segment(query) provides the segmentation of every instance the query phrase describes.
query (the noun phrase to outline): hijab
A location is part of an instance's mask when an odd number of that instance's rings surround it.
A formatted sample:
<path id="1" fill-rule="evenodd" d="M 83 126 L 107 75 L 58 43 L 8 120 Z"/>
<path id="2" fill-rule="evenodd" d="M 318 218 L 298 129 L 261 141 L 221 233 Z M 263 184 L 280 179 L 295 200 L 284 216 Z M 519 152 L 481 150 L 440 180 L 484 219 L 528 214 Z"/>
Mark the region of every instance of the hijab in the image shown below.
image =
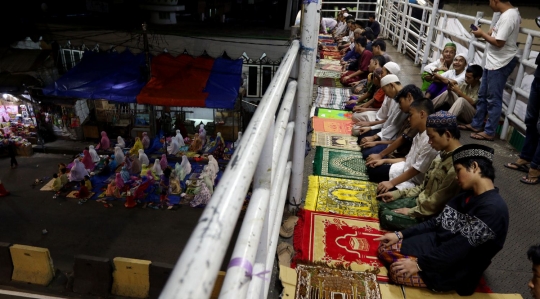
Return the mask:
<path id="1" fill-rule="evenodd" d="M 139 161 L 141 165 L 144 164 L 149 165 L 149 159 L 147 155 L 145 154 L 143 149 L 140 149 L 138 150 L 139 154 Z"/>
<path id="2" fill-rule="evenodd" d="M 115 161 L 117 166 L 123 163 L 124 163 L 125 157 L 125 156 L 122 150 L 119 146 L 115 146 Z"/>
<path id="3" fill-rule="evenodd" d="M 144 149 L 148 149 L 150 145 L 150 139 L 147 134 L 147 132 L 143 132 L 142 134 L 143 136 L 142 140 L 142 144 Z"/>
<path id="4" fill-rule="evenodd" d="M 219 172 L 219 165 L 217 161 L 213 156 L 214 155 L 209 155 L 208 158 L 209 160 L 208 165 L 212 167 L 215 174 Z"/>
<path id="5" fill-rule="evenodd" d="M 124 165 L 121 170 L 120 173 L 122 179 L 124 183 L 127 183 L 130 179 L 130 174 L 126 166 Z"/>
<path id="6" fill-rule="evenodd" d="M 96 147 L 96 149 L 108 150 L 110 146 L 110 141 L 108 137 L 106 132 L 104 131 L 102 131 L 101 134 L 102 137 L 100 142 Z"/>
<path id="7" fill-rule="evenodd" d="M 160 165 L 160 160 L 156 158 L 153 166 L 152 171 L 153 172 L 155 176 L 159 176 L 163 174 L 163 172 Z"/>
<path id="8" fill-rule="evenodd" d="M 115 146 L 119 146 L 122 150 L 123 149 L 126 147 L 126 144 L 124 140 L 121 136 L 118 136 L 117 139 L 117 145 Z"/>
<path id="9" fill-rule="evenodd" d="M 162 170 L 166 169 L 168 166 L 168 162 L 166 156 L 166 154 L 162 154 L 161 160 L 160 161 L 160 165 Z"/>
<path id="10" fill-rule="evenodd" d="M 136 137 L 135 143 L 131 149 L 130 150 L 130 154 L 133 155 L 137 154 L 137 151 L 138 153 L 140 149 L 143 149 L 143 145 L 139 137 Z"/>
<path id="11" fill-rule="evenodd" d="M 92 160 L 92 158 L 88 150 L 84 150 L 83 153 L 84 157 L 83 155 L 82 164 L 84 165 L 85 169 L 87 169 L 91 171 L 94 169 L 95 165 Z"/>
<path id="12" fill-rule="evenodd" d="M 121 173 L 116 173 L 116 175 L 115 182 L 118 189 L 122 189 L 124 186 L 124 182 L 122 178 Z"/>
<path id="13" fill-rule="evenodd" d="M 180 130 L 176 130 L 176 135 L 175 137 L 179 146 L 185 146 L 185 143 L 182 135 Z"/>
<path id="14" fill-rule="evenodd" d="M 184 177 L 182 177 L 179 179 L 183 180 L 184 178 L 186 176 L 191 173 L 192 170 L 191 165 L 188 160 L 186 155 L 182 156 L 182 161 L 180 165 L 182 169 Z"/>
<path id="15" fill-rule="evenodd" d="M 141 171 L 141 163 L 139 159 L 138 158 L 134 158 L 136 159 L 133 159 L 130 171 L 132 174 L 136 174 L 136 175 L 140 173 Z"/>
<path id="16" fill-rule="evenodd" d="M 84 165 L 78 160 L 80 159 L 75 159 L 74 162 L 74 166 L 71 168 L 70 173 L 70 181 L 81 181 L 83 180 L 85 175 L 88 175 L 88 171 L 86 170 Z"/>
<path id="17" fill-rule="evenodd" d="M 172 155 L 176 155 L 179 151 L 179 145 L 177 139 L 178 138 L 173 138 L 172 137 L 170 146 L 167 147 L 167 150 L 168 154 Z"/>
<path id="18" fill-rule="evenodd" d="M 100 162 L 100 158 L 98 154 L 93 145 L 90 145 L 88 150 L 92 159 L 92 163 L 93 162 L 95 163 Z"/>
<path id="19" fill-rule="evenodd" d="M 179 178 L 179 180 L 183 180 L 182 173 L 182 169 L 181 165 L 177 162 L 175 165 L 174 172 L 177 178 Z"/>

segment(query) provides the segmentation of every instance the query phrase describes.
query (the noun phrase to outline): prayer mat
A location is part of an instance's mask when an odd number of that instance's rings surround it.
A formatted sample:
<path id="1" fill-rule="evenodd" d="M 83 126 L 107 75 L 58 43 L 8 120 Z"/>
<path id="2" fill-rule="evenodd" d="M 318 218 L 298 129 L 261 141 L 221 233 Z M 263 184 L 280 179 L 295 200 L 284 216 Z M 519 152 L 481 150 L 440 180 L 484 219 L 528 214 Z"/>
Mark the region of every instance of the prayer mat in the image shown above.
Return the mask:
<path id="1" fill-rule="evenodd" d="M 339 88 L 343 88 L 344 87 L 340 80 L 340 78 L 336 78 L 334 79 L 335 83 L 335 87 Z"/>
<path id="2" fill-rule="evenodd" d="M 312 175 L 308 177 L 308 188 L 304 208 L 311 211 L 328 212 L 343 215 L 363 217 L 378 218 L 378 202 L 376 198 L 376 194 L 377 184 L 370 182 Z"/>
<path id="3" fill-rule="evenodd" d="M 329 109 L 323 108 L 316 108 L 315 115 L 319 117 L 320 118 L 328 119 L 345 120 L 351 120 L 352 118 L 352 112 L 344 110 Z"/>
<path id="4" fill-rule="evenodd" d="M 335 79 L 331 78 L 322 78 L 314 77 L 314 84 L 325 87 L 335 87 Z"/>
<path id="5" fill-rule="evenodd" d="M 331 64 L 329 65 L 324 65 L 320 68 L 323 70 L 335 71 L 340 72 L 342 71 L 342 66 L 340 65 Z"/>
<path id="6" fill-rule="evenodd" d="M 341 65 L 341 64 L 339 60 L 331 59 L 320 59 L 319 62 L 320 65 Z"/>
<path id="7" fill-rule="evenodd" d="M 358 138 L 357 137 L 343 134 L 330 133 L 326 132 L 318 132 L 314 131 L 312 135 L 312 139 L 311 146 L 314 147 L 318 146 L 356 151 L 360 151 L 361 149 L 357 142 Z"/>
<path id="8" fill-rule="evenodd" d="M 317 147 L 316 150 L 313 165 L 313 174 L 323 176 L 350 179 L 368 181 L 369 179 L 366 173 L 367 169 L 366 168 L 365 162 L 360 151 L 352 151 L 321 147 Z"/>
<path id="9" fill-rule="evenodd" d="M 317 90 L 317 97 L 315 101 L 315 107 L 334 109 L 343 109 L 345 103 L 349 100 L 351 93 L 350 89 L 346 88 L 327 87 L 323 87 L 319 86 Z"/>
<path id="10" fill-rule="evenodd" d="M 331 46 L 326 45 L 322 46 L 322 48 L 323 51 L 334 52 L 339 52 L 338 47 L 336 46 Z"/>
<path id="11" fill-rule="evenodd" d="M 79 192 L 78 190 L 76 191 L 71 191 L 66 197 L 66 198 L 70 198 L 79 199 L 75 194 Z M 93 192 L 89 192 L 89 195 L 84 199 L 89 199 L 93 197 L 96 194 Z"/>
<path id="12" fill-rule="evenodd" d="M 296 269 L 297 276 L 296 293 L 295 298 L 300 299 L 323 299 L 327 298 L 360 299 L 381 299 L 381 293 L 375 275 L 370 273 L 353 271 L 317 266 L 298 265 Z"/>
<path id="13" fill-rule="evenodd" d="M 341 59 L 342 55 L 338 52 L 326 51 L 320 51 L 320 57 L 322 58 L 326 58 L 333 57 L 335 59 Z"/>
<path id="14" fill-rule="evenodd" d="M 312 120 L 313 127 L 315 131 L 322 132 L 328 132 L 333 133 L 346 134 L 351 135 L 353 123 L 352 120 L 338 120 L 334 119 L 320 118 L 315 116 Z"/>
<path id="15" fill-rule="evenodd" d="M 376 274 L 379 281 L 388 281 L 387 270 L 377 257 L 377 250 L 380 242 L 374 240 L 385 233 L 379 227 L 377 219 L 356 217 L 300 210 L 297 224 L 295 228 L 293 241 L 296 254 L 293 259 L 293 265 L 305 261 L 316 263 L 325 263 L 332 267 L 342 266 L 357 271 L 369 271 Z"/>
<path id="16" fill-rule="evenodd" d="M 320 42 L 321 45 L 326 46 L 336 46 L 336 48 L 338 44 L 331 40 L 327 40 L 324 42 Z"/>
<path id="17" fill-rule="evenodd" d="M 339 78 L 341 77 L 341 73 L 340 72 L 332 71 L 318 70 L 318 68 L 315 72 L 314 77 L 323 78 Z"/>
<path id="18" fill-rule="evenodd" d="M 53 191 L 52 187 L 55 179 L 54 178 L 52 179 L 39 190 L 41 191 Z"/>

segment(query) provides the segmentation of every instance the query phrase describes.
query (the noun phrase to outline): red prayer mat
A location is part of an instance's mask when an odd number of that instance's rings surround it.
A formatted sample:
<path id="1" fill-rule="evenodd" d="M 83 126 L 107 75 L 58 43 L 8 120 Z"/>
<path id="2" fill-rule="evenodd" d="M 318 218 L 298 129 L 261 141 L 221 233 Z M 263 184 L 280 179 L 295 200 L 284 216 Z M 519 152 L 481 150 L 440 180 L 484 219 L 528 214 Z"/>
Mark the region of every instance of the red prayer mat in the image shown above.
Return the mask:
<path id="1" fill-rule="evenodd" d="M 343 67 L 340 65 L 332 65 L 328 64 L 330 65 L 324 65 L 320 68 L 323 70 L 339 71 L 343 71 L 342 70 Z"/>
<path id="2" fill-rule="evenodd" d="M 331 266 L 342 265 L 356 271 L 374 270 L 378 268 L 380 272 L 377 276 L 378 281 L 388 281 L 387 270 L 377 258 L 377 249 L 380 243 L 374 240 L 385 233 L 380 228 L 378 220 L 371 218 L 357 217 L 305 210 L 301 210 L 298 215 L 299 219 L 294 232 L 294 247 L 296 254 L 293 260 L 293 268 L 299 261 L 323 262 Z"/>
<path id="3" fill-rule="evenodd" d="M 351 120 L 342 120 L 323 118 L 317 117 L 313 117 L 313 130 L 320 132 L 326 132 L 344 134 L 351 134 L 353 124 Z"/>
<path id="4" fill-rule="evenodd" d="M 327 59 L 331 57 L 336 58 L 334 59 L 339 59 L 343 56 L 338 52 L 328 51 L 320 51 L 320 54 L 321 58 L 325 58 Z"/>
<path id="5" fill-rule="evenodd" d="M 338 47 L 336 46 L 322 46 L 322 50 L 324 51 L 335 52 L 339 52 Z"/>

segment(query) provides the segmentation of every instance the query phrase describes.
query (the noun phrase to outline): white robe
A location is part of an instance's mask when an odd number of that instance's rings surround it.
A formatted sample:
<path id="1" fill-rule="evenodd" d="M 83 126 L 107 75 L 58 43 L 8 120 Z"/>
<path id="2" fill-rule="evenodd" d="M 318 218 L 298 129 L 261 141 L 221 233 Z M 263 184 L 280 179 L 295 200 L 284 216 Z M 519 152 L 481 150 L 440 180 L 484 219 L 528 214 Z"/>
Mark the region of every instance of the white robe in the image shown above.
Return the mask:
<path id="1" fill-rule="evenodd" d="M 93 145 L 90 145 L 89 148 L 89 152 L 93 162 L 96 163 L 100 161 L 100 158 L 98 154 Z"/>
<path id="2" fill-rule="evenodd" d="M 149 160 L 148 156 L 144 153 L 144 150 L 140 149 L 139 152 L 139 159 L 141 166 L 142 164 L 149 165 Z"/>
<path id="3" fill-rule="evenodd" d="M 186 156 L 182 156 L 182 161 L 180 165 L 182 169 L 182 174 L 184 176 L 179 179 L 183 180 L 184 178 L 184 177 L 191 173 L 192 169 L 191 165 L 188 160 Z"/>
<path id="4" fill-rule="evenodd" d="M 161 168 L 160 161 L 159 159 L 155 159 L 154 165 L 153 166 L 152 171 L 155 175 L 159 176 L 163 174 L 163 172 Z"/>
<path id="5" fill-rule="evenodd" d="M 124 149 L 126 146 L 124 139 L 120 136 L 118 136 L 117 141 L 117 145 L 115 146 L 121 147 L 119 148 Z"/>
<path id="6" fill-rule="evenodd" d="M 117 166 L 123 163 L 124 163 L 125 157 L 125 156 L 121 148 L 117 146 L 115 146 L 115 161 Z"/>
<path id="7" fill-rule="evenodd" d="M 176 137 L 171 139 L 171 143 L 167 148 L 167 150 L 168 154 L 172 155 L 176 155 L 179 151 L 179 144 L 177 139 Z"/>

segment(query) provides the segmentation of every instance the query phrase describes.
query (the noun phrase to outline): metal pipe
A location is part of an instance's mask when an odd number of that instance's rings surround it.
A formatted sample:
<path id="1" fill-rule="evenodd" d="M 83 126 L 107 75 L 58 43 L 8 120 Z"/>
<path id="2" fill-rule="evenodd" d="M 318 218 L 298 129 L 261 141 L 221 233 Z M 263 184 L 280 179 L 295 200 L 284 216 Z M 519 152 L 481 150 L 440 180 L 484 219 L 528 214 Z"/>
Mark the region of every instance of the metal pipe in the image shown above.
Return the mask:
<path id="1" fill-rule="evenodd" d="M 401 23 L 398 40 L 398 46 L 397 48 L 398 52 L 403 53 L 402 47 L 403 45 L 405 36 L 404 35 L 404 29 L 406 26 L 406 22 L 405 17 L 407 6 L 403 4 L 405 2 L 399 1 L 398 4 L 398 10 L 400 10 L 399 14 L 400 20 L 401 18 Z M 402 4 L 404 6 L 401 8 Z M 399 25 L 399 20 L 398 23 Z"/>
<path id="2" fill-rule="evenodd" d="M 529 34 L 527 37 L 524 49 L 523 54 L 520 60 L 516 78 L 513 86 L 521 86 L 522 81 L 524 76 L 524 66 L 522 63 L 522 61 L 529 57 L 533 41 L 533 37 Z M 508 107 L 505 113 L 506 116 L 503 125 L 500 135 L 500 139 L 505 140 L 507 136 L 509 123 L 509 115 L 513 115 L 517 99 L 517 95 L 516 91 L 512 88 L 512 92 Z"/>
<path id="3" fill-rule="evenodd" d="M 437 14 L 439 2 L 439 0 L 434 0 L 432 9 L 430 23 L 426 40 L 426 49 L 424 50 L 424 54 L 422 60 L 421 70 L 423 70 L 427 62 L 430 51 L 429 51 L 435 25 L 435 22 Z"/>
<path id="4" fill-rule="evenodd" d="M 246 297 L 248 287 L 252 279 L 252 268 L 261 238 L 267 235 L 261 236 L 266 214 L 268 209 L 272 176 L 272 158 L 274 134 L 274 129 L 272 125 L 267 136 L 255 173 L 253 180 L 253 185 L 254 191 L 238 236 L 221 290 L 220 294 L 220 298 L 229 298 L 233 299 Z"/>
<path id="5" fill-rule="evenodd" d="M 253 117 L 231 159 L 222 178 L 183 251 L 166 285 L 159 298 L 167 298 L 198 299 L 209 298 L 233 232 L 235 225 L 261 153 L 264 141 L 271 125 L 291 69 L 299 49 L 299 41 L 293 41 L 282 62 L 280 67 L 274 76 Z M 193 275 L 193 271 L 197 271 L 198 275 Z"/>
<path id="6" fill-rule="evenodd" d="M 293 144 L 293 169 L 290 194 L 292 203 L 300 204 L 302 197 L 302 191 L 305 150 L 307 133 L 307 125 L 309 114 L 309 106 L 312 100 L 313 76 L 312 74 L 314 70 L 317 42 L 317 38 L 319 14 L 317 11 L 319 3 L 309 3 L 304 5 L 305 12 L 301 38 L 302 48 L 300 58 L 300 69 L 296 107 L 295 128 L 295 136 Z"/>
<path id="7" fill-rule="evenodd" d="M 295 98 L 297 86 L 297 81 L 291 81 L 288 85 L 284 98 L 280 107 L 280 111 L 276 120 L 275 126 L 275 130 L 273 148 L 272 169 L 276 169 L 278 160 L 281 155 L 281 149 L 283 141 L 289 120 L 293 103 Z"/>
<path id="8" fill-rule="evenodd" d="M 442 23 L 440 27 L 440 33 L 443 33 L 443 30 L 445 30 L 447 23 L 447 15 L 444 15 L 443 18 Z M 440 49 L 444 49 L 444 34 L 440 34 L 439 36 L 440 38 L 438 42 L 438 48 Z M 435 57 L 433 58 L 436 60 L 440 58 L 441 54 L 441 52 L 439 51 L 435 52 L 437 53 Z M 437 27 L 439 26 L 436 26 L 437 30 L 438 29 Z"/>

